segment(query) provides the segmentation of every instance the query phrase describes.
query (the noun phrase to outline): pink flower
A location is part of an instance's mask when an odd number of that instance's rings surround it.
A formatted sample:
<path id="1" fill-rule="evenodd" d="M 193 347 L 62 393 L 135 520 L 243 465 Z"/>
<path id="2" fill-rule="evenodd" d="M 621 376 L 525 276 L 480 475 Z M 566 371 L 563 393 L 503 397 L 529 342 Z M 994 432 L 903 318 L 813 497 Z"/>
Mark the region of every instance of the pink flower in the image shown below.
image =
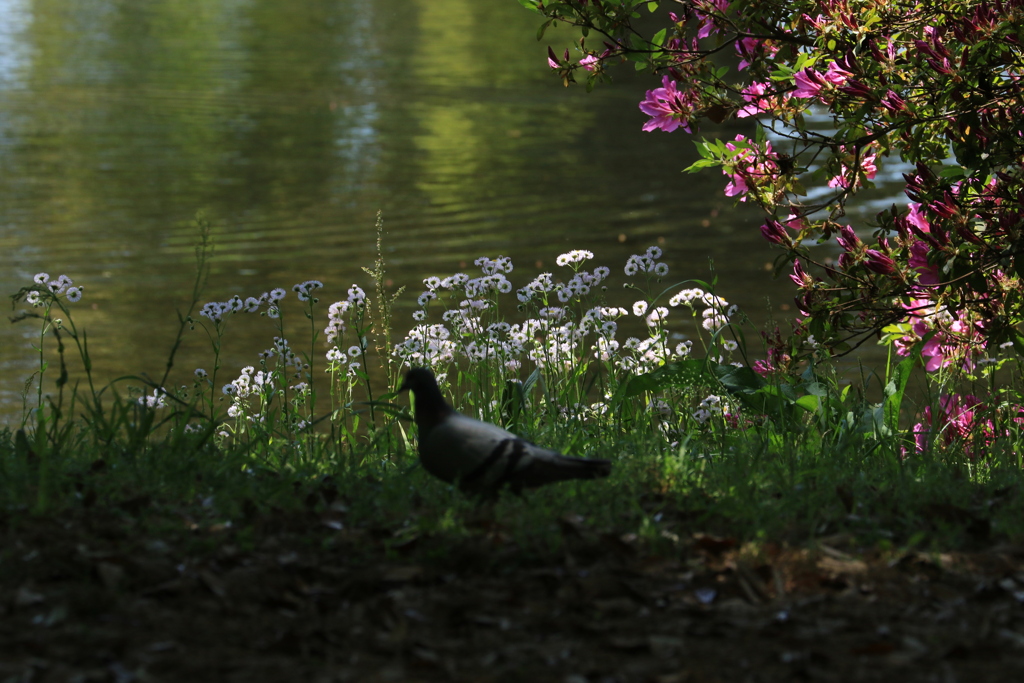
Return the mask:
<path id="1" fill-rule="evenodd" d="M 802 230 L 808 226 L 808 222 L 806 218 L 795 214 L 789 214 L 784 223 L 790 228 L 796 230 Z"/>
<path id="2" fill-rule="evenodd" d="M 724 190 L 725 195 L 730 197 L 740 195 L 745 195 L 750 189 L 741 175 L 737 174 L 728 174 L 730 179 Z"/>
<path id="3" fill-rule="evenodd" d="M 744 70 L 750 66 L 751 62 L 763 52 L 766 58 L 770 58 L 778 52 L 779 47 L 767 45 L 763 39 L 752 37 L 745 37 L 735 42 L 735 47 L 738 54 L 741 59 L 737 66 L 738 70 Z"/>
<path id="4" fill-rule="evenodd" d="M 812 69 L 805 69 L 795 74 L 794 78 L 797 88 L 793 93 L 793 97 L 809 99 L 818 97 L 825 81 L 820 74 Z"/>
<path id="5" fill-rule="evenodd" d="M 560 64 L 552 48 L 549 45 L 548 50 L 548 63 L 550 68 L 555 69 L 560 69 Z"/>
<path id="6" fill-rule="evenodd" d="M 764 82 L 755 82 L 743 89 L 741 95 L 747 104 L 736 113 L 736 118 L 744 118 L 754 116 L 763 113 L 770 113 L 779 109 L 779 102 L 778 97 L 772 96 L 774 92 L 769 84 Z"/>
<path id="7" fill-rule="evenodd" d="M 667 73 L 663 78 L 663 87 L 647 91 L 646 99 L 639 104 L 641 111 L 652 118 L 644 124 L 643 130 L 648 132 L 659 129 L 670 133 L 680 127 L 688 133 L 692 133 L 688 120 L 693 110 L 692 104 L 689 100 L 688 94 L 678 91 L 674 80 Z"/>
<path id="8" fill-rule="evenodd" d="M 723 173 L 731 179 L 725 189 L 725 195 L 730 196 L 744 195 L 759 185 L 774 183 L 778 174 L 778 167 L 774 160 L 775 157 L 770 142 L 765 142 L 763 150 L 737 145 L 732 142 L 726 144 L 726 149 L 737 152 L 727 163 L 723 168 Z M 745 136 L 737 135 L 734 142 L 745 144 L 749 142 Z M 745 201 L 746 197 L 741 196 L 740 201 Z"/>
<path id="9" fill-rule="evenodd" d="M 720 16 L 725 14 L 728 8 L 728 0 L 704 0 L 703 4 L 708 5 L 707 11 L 703 12 L 698 9 L 694 8 L 694 16 L 703 21 L 697 33 L 697 39 L 705 38 L 711 35 L 716 28 L 715 23 L 716 17 L 715 12 Z"/>
<path id="10" fill-rule="evenodd" d="M 793 271 L 789 277 L 798 287 L 807 288 L 813 285 L 814 281 L 812 277 L 805 272 L 798 258 L 793 261 Z"/>
<path id="11" fill-rule="evenodd" d="M 822 78 L 828 82 L 835 86 L 841 86 L 845 84 L 847 80 L 853 76 L 853 74 L 839 66 L 836 62 L 832 62 L 829 66 Z"/>
<path id="12" fill-rule="evenodd" d="M 866 179 L 872 179 L 877 175 L 876 154 L 865 154 L 859 161 L 859 171 Z M 828 186 L 832 188 L 849 188 L 851 183 L 850 174 L 850 169 L 842 164 L 840 173 L 829 180 Z M 858 176 L 856 185 L 860 185 L 860 181 Z"/>
<path id="13" fill-rule="evenodd" d="M 931 432 L 937 432 L 943 444 L 947 446 L 962 441 L 966 455 L 973 460 L 986 452 L 988 445 L 997 437 L 997 431 L 991 419 L 979 419 L 977 408 L 983 404 L 973 395 L 944 394 L 940 396 L 938 410 L 933 412 L 930 406 L 925 408 L 923 415 L 924 420 L 914 426 L 913 430 L 917 452 L 922 452 L 926 450 Z"/>
<path id="14" fill-rule="evenodd" d="M 580 60 L 579 64 L 588 71 L 594 71 L 595 67 L 599 61 L 598 57 L 594 55 L 588 55 Z"/>
<path id="15" fill-rule="evenodd" d="M 908 260 L 908 265 L 918 273 L 918 284 L 925 286 L 931 286 L 939 284 L 939 272 L 937 266 L 930 264 L 928 257 L 931 250 L 929 245 L 922 241 L 914 241 L 910 248 L 910 256 Z"/>
<path id="16" fill-rule="evenodd" d="M 909 206 L 910 210 L 908 214 L 907 219 L 911 224 L 915 226 L 924 233 L 930 232 L 930 225 L 928 221 L 920 211 L 921 205 L 918 203 L 910 203 Z"/>

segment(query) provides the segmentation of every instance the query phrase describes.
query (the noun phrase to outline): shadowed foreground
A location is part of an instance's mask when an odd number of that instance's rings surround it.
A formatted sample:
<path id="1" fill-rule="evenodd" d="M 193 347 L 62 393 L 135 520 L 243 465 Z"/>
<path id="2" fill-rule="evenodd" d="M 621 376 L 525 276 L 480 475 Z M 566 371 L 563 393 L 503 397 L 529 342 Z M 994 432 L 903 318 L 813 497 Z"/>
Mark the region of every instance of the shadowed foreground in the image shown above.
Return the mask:
<path id="1" fill-rule="evenodd" d="M 6 519 L 0 565 L 0 681 L 654 681 L 660 683 L 718 681 L 1008 681 L 1024 677 L 1024 547 L 996 546 L 969 553 L 931 556 L 919 553 L 862 558 L 843 536 L 824 540 L 814 551 L 788 550 L 768 544 L 759 554 L 741 551 L 733 540 L 694 533 L 665 535 L 656 551 L 633 537 L 594 533 L 576 516 L 561 519 L 562 548 L 544 557 L 525 555 L 496 522 L 480 522 L 462 537 L 416 536 L 397 528 L 349 525 L 344 505 L 310 505 L 307 511 L 269 514 L 251 510 L 244 522 L 228 527 L 140 498 L 106 509 L 89 508 L 54 519 Z"/>

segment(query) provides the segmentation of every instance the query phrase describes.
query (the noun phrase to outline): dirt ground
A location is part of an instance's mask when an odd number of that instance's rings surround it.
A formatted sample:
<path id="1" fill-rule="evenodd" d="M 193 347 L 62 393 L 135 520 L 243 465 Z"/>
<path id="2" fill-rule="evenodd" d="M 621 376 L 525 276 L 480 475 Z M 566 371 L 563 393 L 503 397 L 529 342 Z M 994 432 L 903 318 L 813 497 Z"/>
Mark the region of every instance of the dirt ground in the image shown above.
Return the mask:
<path id="1" fill-rule="evenodd" d="M 203 522 L 140 499 L 113 508 L 82 510 L 53 519 L 0 518 L 0 681 L 36 682 L 233 681 L 515 681 L 696 683 L 762 681 L 933 681 L 938 683 L 1024 680 L 1024 547 L 992 546 L 969 553 L 929 555 L 914 552 L 884 557 L 862 552 L 841 536 L 825 539 L 811 551 L 766 545 L 756 557 L 729 538 L 666 532 L 664 547 L 654 554 L 634 537 L 596 534 L 575 516 L 560 520 L 564 548 L 546 559 L 527 558 L 496 522 L 478 523 L 469 538 L 400 537 L 387 528 L 349 526 L 343 506 L 280 515 L 263 513 L 237 526 Z"/>

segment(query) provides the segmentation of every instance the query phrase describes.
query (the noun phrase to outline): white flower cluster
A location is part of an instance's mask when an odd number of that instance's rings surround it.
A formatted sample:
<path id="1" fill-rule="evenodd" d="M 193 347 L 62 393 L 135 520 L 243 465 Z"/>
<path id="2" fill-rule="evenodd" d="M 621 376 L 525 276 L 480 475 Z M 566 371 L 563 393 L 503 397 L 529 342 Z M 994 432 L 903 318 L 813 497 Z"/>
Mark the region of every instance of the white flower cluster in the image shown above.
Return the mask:
<path id="1" fill-rule="evenodd" d="M 689 355 L 693 345 L 689 341 L 670 346 L 665 326 L 670 309 L 664 306 L 650 307 L 647 301 L 637 301 L 632 313 L 643 318 L 652 335 L 645 340 L 631 339 L 622 344 L 616 339 L 618 319 L 630 313 L 621 307 L 595 307 L 588 310 L 576 321 L 572 319 L 572 309 L 552 303 L 550 294 L 556 294 L 561 304 L 581 300 L 610 275 L 610 268 L 598 267 L 591 272 L 578 269 L 568 283 L 556 282 L 552 273 L 543 273 L 517 292 L 519 303 L 536 305 L 536 317 L 519 324 L 489 323 L 481 316 L 493 306 L 489 300 L 477 298 L 481 283 L 489 277 L 503 284 L 497 291 L 508 291 L 510 287 L 501 272 L 511 270 L 510 261 L 481 258 L 475 262 L 492 273 L 473 280 L 461 273 L 449 278 L 430 277 L 424 280 L 425 290 L 419 297 L 420 308 L 412 314 L 417 325 L 395 349 L 394 354 L 409 366 L 431 366 L 438 369 L 460 357 L 476 362 L 490 359 L 516 370 L 527 359 L 539 367 L 556 366 L 572 367 L 589 353 L 596 359 L 633 372 L 647 372 L 673 359 Z M 427 324 L 426 305 L 441 297 L 442 291 L 462 289 L 469 297 L 442 313 L 443 324 Z M 651 247 L 641 256 L 633 256 L 626 267 L 660 275 L 667 273 L 667 266 L 657 263 L 663 252 L 657 247 Z M 588 250 L 575 250 L 558 256 L 559 266 L 576 266 L 594 257 Z M 679 294 L 672 305 L 699 300 L 709 306 L 720 301 L 704 302 L 702 289 Z"/>
<path id="2" fill-rule="evenodd" d="M 559 266 L 567 266 L 576 264 L 594 258 L 594 254 L 588 250 L 572 250 L 572 251 L 562 254 L 556 258 L 556 264 Z"/>
<path id="3" fill-rule="evenodd" d="M 591 292 L 592 288 L 599 286 L 610 274 L 610 269 L 601 265 L 590 272 L 583 270 L 577 271 L 567 283 L 554 283 L 552 273 L 542 273 L 529 284 L 517 291 L 517 297 L 521 303 L 530 303 L 537 295 L 542 301 L 547 302 L 547 294 L 554 291 L 560 303 L 567 303 L 580 300 Z M 562 254 L 563 257 L 570 254 Z M 573 254 L 578 252 L 569 252 Z"/>
<path id="4" fill-rule="evenodd" d="M 299 301 L 305 302 L 312 299 L 315 304 L 317 300 L 311 295 L 315 290 L 323 288 L 323 283 L 317 280 L 311 280 L 294 285 L 292 289 L 296 294 Z"/>
<path id="5" fill-rule="evenodd" d="M 83 287 L 74 286 L 71 278 L 63 274 L 52 281 L 46 272 L 36 273 L 33 279 L 35 284 L 43 286 L 56 298 L 63 296 L 70 303 L 76 303 L 81 300 Z M 26 302 L 33 306 L 42 306 L 44 302 L 41 292 L 35 290 L 29 292 L 26 296 Z"/>
<path id="6" fill-rule="evenodd" d="M 147 408 L 155 409 L 166 407 L 166 401 L 167 391 L 162 388 L 155 388 L 152 395 L 146 395 L 142 396 L 137 399 L 138 404 Z"/>
<path id="7" fill-rule="evenodd" d="M 668 265 L 657 260 L 662 256 L 662 250 L 656 246 L 650 246 L 643 255 L 632 255 L 628 258 L 624 271 L 627 276 L 631 276 L 641 273 L 653 273 L 659 277 L 663 277 L 668 274 L 669 270 Z"/>
<path id="8" fill-rule="evenodd" d="M 493 260 L 487 257 L 480 257 L 474 261 L 474 265 L 478 266 L 486 276 L 502 273 L 510 273 L 513 269 L 513 265 L 510 258 L 502 256 L 497 257 L 499 258 Z"/>
<path id="9" fill-rule="evenodd" d="M 333 347 L 327 352 L 326 357 L 330 364 L 329 370 L 338 371 L 343 371 L 349 378 L 354 378 L 361 367 L 359 360 L 363 354 L 363 350 L 360 346 L 354 345 L 349 347 L 347 351 L 343 351 L 337 347 Z"/>
<path id="10" fill-rule="evenodd" d="M 200 315 L 207 318 L 215 323 L 221 322 L 226 315 L 243 311 L 250 313 L 257 313 L 263 305 L 267 306 L 267 316 L 274 318 L 279 317 L 278 302 L 285 298 L 286 294 L 285 290 L 281 288 L 276 288 L 268 292 L 264 292 L 258 297 L 251 296 L 243 300 L 240 296 L 236 295 L 224 302 L 207 302 L 200 311 Z"/>
<path id="11" fill-rule="evenodd" d="M 704 290 L 697 288 L 688 288 L 680 291 L 670 298 L 669 304 L 673 307 L 684 305 L 692 308 L 694 301 L 702 298 L 705 294 Z"/>
<path id="12" fill-rule="evenodd" d="M 698 408 L 693 414 L 694 419 L 700 424 L 704 424 L 710 419 L 715 416 L 720 416 L 729 410 L 729 406 L 720 396 L 714 395 L 710 395 L 702 400 Z"/>
<path id="13" fill-rule="evenodd" d="M 357 285 L 353 284 L 348 291 L 348 298 L 344 301 L 339 301 L 330 305 L 328 309 L 328 324 L 324 331 L 327 343 L 332 344 L 343 337 L 346 327 L 345 319 L 349 315 L 355 315 L 360 316 L 365 309 L 366 301 L 365 292 Z M 327 359 L 331 361 L 330 351 Z"/>

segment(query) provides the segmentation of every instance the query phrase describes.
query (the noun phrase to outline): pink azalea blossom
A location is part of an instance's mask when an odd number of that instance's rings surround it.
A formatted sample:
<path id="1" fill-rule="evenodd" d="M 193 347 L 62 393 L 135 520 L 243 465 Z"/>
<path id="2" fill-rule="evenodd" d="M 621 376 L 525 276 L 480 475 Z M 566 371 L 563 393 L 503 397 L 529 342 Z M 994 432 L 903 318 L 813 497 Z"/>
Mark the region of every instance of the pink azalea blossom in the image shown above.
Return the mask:
<path id="1" fill-rule="evenodd" d="M 698 30 L 697 37 L 699 39 L 705 38 L 711 35 L 716 30 L 715 21 L 716 17 L 715 14 L 724 15 L 728 8 L 729 3 L 728 0 L 704 0 L 703 4 L 709 6 L 706 13 L 696 8 L 694 10 L 694 15 L 703 22 Z"/>
<path id="2" fill-rule="evenodd" d="M 961 441 L 964 446 L 964 451 L 971 460 L 976 459 L 987 451 L 987 447 L 994 439 L 997 433 L 993 421 L 986 419 L 980 419 L 977 408 L 983 404 L 975 395 L 942 394 L 939 400 L 938 410 L 933 412 L 930 406 L 924 409 L 923 422 L 915 424 L 913 430 L 917 452 L 924 452 L 927 448 L 931 433 L 937 433 L 941 443 L 948 446 Z"/>
<path id="3" fill-rule="evenodd" d="M 646 99 L 639 104 L 641 111 L 652 118 L 644 124 L 643 131 L 652 131 L 656 129 L 660 129 L 666 132 L 672 132 L 680 127 L 688 133 L 692 133 L 688 119 L 694 110 L 687 94 L 677 90 L 675 81 L 667 74 L 663 78 L 663 87 L 647 91 Z"/>
<path id="4" fill-rule="evenodd" d="M 726 196 L 740 196 L 740 201 L 747 201 L 745 195 L 760 184 L 774 183 L 778 173 L 778 167 L 774 160 L 774 154 L 770 142 L 765 142 L 763 150 L 746 147 L 739 147 L 731 141 L 725 145 L 728 150 L 739 152 L 727 163 L 722 172 L 730 178 L 725 190 Z M 747 143 L 747 138 L 742 135 L 737 135 L 734 142 Z"/>
<path id="5" fill-rule="evenodd" d="M 918 284 L 925 286 L 931 286 L 939 284 L 939 276 L 938 267 L 930 263 L 928 257 L 931 251 L 930 247 L 926 242 L 920 241 L 915 241 L 911 244 L 910 251 L 910 256 L 908 260 L 908 265 L 918 273 Z"/>
<path id="6" fill-rule="evenodd" d="M 912 203 L 909 204 L 909 212 L 907 218 L 909 222 L 917 227 L 923 232 L 927 233 L 930 232 L 930 224 L 920 210 L 921 206 L 919 203 Z"/>
<path id="7" fill-rule="evenodd" d="M 780 109 L 779 98 L 774 96 L 774 91 L 769 83 L 761 82 L 755 82 L 743 89 L 741 95 L 747 104 L 735 113 L 737 118 L 744 118 L 758 115 L 762 113 L 770 113 Z"/>
<path id="8" fill-rule="evenodd" d="M 825 82 L 821 75 L 814 70 L 808 68 L 796 73 L 794 77 L 794 81 L 797 86 L 796 90 L 792 93 L 794 97 L 808 99 L 817 98 Z"/>
<path id="9" fill-rule="evenodd" d="M 860 160 L 859 172 L 867 179 L 872 179 L 877 175 L 876 154 L 866 154 Z M 850 169 L 843 165 L 839 174 L 829 180 L 828 186 L 832 188 L 850 188 Z M 858 176 L 856 185 L 860 184 Z"/>
<path id="10" fill-rule="evenodd" d="M 587 55 L 579 61 L 579 64 L 588 71 L 594 71 L 596 66 L 599 61 L 598 57 L 594 55 Z"/>
<path id="11" fill-rule="evenodd" d="M 805 217 L 790 213 L 785 221 L 786 226 L 795 230 L 802 230 L 807 227 L 809 223 Z"/>
<path id="12" fill-rule="evenodd" d="M 832 62 L 829 66 L 822 78 L 837 87 L 845 84 L 847 80 L 851 78 L 853 74 L 839 66 L 836 62 Z"/>
<path id="13" fill-rule="evenodd" d="M 755 58 L 762 52 L 767 59 L 772 57 L 779 51 L 779 47 L 766 44 L 764 40 L 756 37 L 746 37 L 739 40 L 734 44 L 740 60 L 737 67 L 741 71 L 747 69 Z"/>

